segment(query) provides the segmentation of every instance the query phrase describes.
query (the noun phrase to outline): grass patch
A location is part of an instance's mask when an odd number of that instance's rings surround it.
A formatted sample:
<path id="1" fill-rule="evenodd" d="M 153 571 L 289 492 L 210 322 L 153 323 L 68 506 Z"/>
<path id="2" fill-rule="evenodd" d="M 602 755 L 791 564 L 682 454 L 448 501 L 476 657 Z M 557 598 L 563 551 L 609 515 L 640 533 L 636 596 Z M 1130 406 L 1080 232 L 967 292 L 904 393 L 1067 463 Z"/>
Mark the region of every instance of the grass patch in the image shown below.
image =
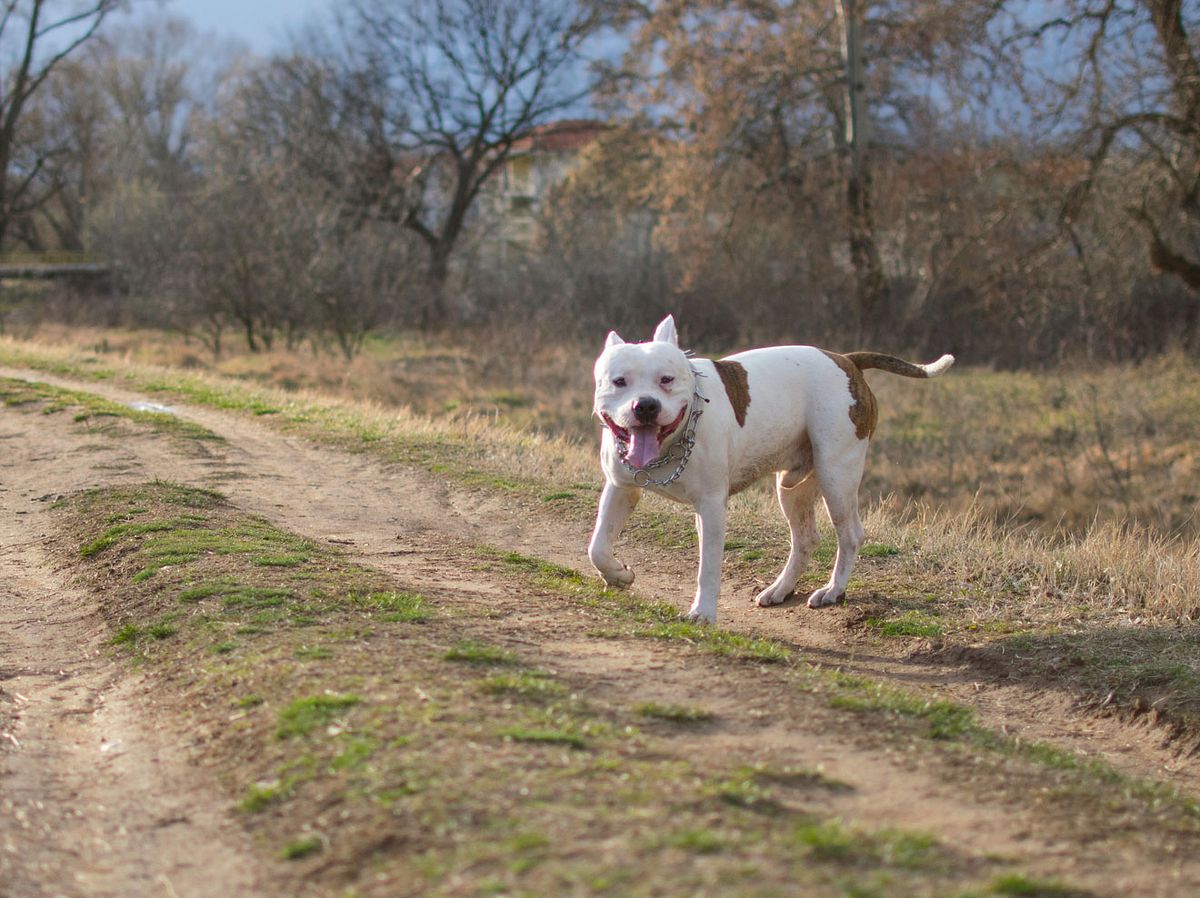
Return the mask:
<path id="1" fill-rule="evenodd" d="M 281 857 L 286 860 L 297 860 L 305 858 L 320 852 L 323 846 L 322 840 L 315 836 L 309 836 L 287 843 L 281 853 Z"/>
<path id="2" fill-rule="evenodd" d="M 264 555 L 256 556 L 251 559 L 251 563 L 257 566 L 268 567 L 296 567 L 309 560 L 309 556 L 305 554 L 276 554 L 274 555 Z"/>
<path id="3" fill-rule="evenodd" d="M 486 694 L 538 701 L 546 701 L 563 697 L 567 692 L 566 688 L 547 674 L 539 671 L 528 670 L 511 673 L 495 674 L 481 681 L 480 687 Z"/>
<path id="4" fill-rule="evenodd" d="M 130 623 L 122 626 L 116 632 L 111 639 L 111 643 L 115 645 L 132 645 L 136 644 L 143 634 L 142 628 L 135 624 Z"/>
<path id="5" fill-rule="evenodd" d="M 497 646 L 475 641 L 463 641 L 454 645 L 443 654 L 444 660 L 463 663 L 481 665 L 513 665 L 518 663 L 517 656 L 512 652 Z"/>
<path id="6" fill-rule="evenodd" d="M 706 722 L 714 719 L 714 714 L 706 709 L 692 706 L 673 704 L 662 704 L 654 702 L 635 704 L 633 711 L 639 716 L 651 719 L 683 724 L 693 724 Z"/>
<path id="7" fill-rule="evenodd" d="M 865 678 L 838 673 L 828 673 L 828 679 L 833 688 L 828 698 L 830 706 L 843 710 L 887 714 L 922 722 L 926 725 L 928 737 L 937 740 L 951 740 L 982 732 L 976 721 L 974 712 L 968 707 L 944 700 L 929 698 Z"/>
<path id="8" fill-rule="evenodd" d="M 943 628 L 941 623 L 927 615 L 917 611 L 908 611 L 899 617 L 886 619 L 876 618 L 869 618 L 864 622 L 867 627 L 874 630 L 880 635 L 886 637 L 933 637 L 942 636 Z"/>
<path id="9" fill-rule="evenodd" d="M 208 429 L 169 413 L 135 409 L 103 398 L 92 393 L 56 387 L 43 383 L 4 378 L 0 378 L 0 402 L 7 406 L 41 410 L 45 414 L 70 413 L 73 422 L 87 425 L 102 432 L 106 429 L 103 420 L 96 428 L 97 419 L 123 420 L 147 428 L 151 431 L 189 440 L 220 441 L 220 437 Z"/>
<path id="10" fill-rule="evenodd" d="M 699 646 L 713 654 L 762 663 L 783 663 L 791 660 L 791 652 L 784 646 L 776 641 L 720 629 L 710 625 L 687 621 L 674 621 L 669 623 L 660 623 L 634 630 L 633 635 L 642 638 L 680 642 Z"/>
<path id="11" fill-rule="evenodd" d="M 424 597 L 416 593 L 400 591 L 384 591 L 352 596 L 351 601 L 357 606 L 373 614 L 378 614 L 382 620 L 389 622 L 400 622 L 421 623 L 429 620 L 431 615 L 427 601 Z"/>
<path id="12" fill-rule="evenodd" d="M 595 578 L 587 577 L 570 568 L 517 552 L 504 552 L 486 547 L 479 550 L 480 554 L 502 564 L 507 568 L 529 575 L 539 586 L 566 594 L 604 612 L 614 618 L 640 624 L 631 632 L 635 637 L 684 642 L 714 654 L 763 663 L 778 663 L 791 661 L 791 652 L 782 644 L 773 640 L 739 634 L 713 626 L 681 619 L 678 611 L 665 603 L 649 601 L 626 592 L 604 589 Z"/>
<path id="13" fill-rule="evenodd" d="M 249 813 L 257 813 L 265 810 L 268 806 L 285 797 L 289 794 L 290 788 L 280 783 L 256 783 L 251 785 L 238 806 L 242 810 Z"/>
<path id="14" fill-rule="evenodd" d="M 514 727 L 501 730 L 499 734 L 502 738 L 517 742 L 566 746 L 573 749 L 580 750 L 587 748 L 586 740 L 579 734 L 565 730 Z"/>
<path id="15" fill-rule="evenodd" d="M 668 838 L 668 844 L 672 846 L 694 854 L 713 854 L 723 851 L 727 847 L 725 841 L 709 829 L 686 829 Z"/>
<path id="16" fill-rule="evenodd" d="M 1067 886 L 1055 880 L 1046 880 L 1031 878 L 1019 873 L 1011 873 L 998 877 L 992 884 L 989 891 L 993 894 L 1013 898 L 1090 898 L 1092 893 Z"/>
<path id="17" fill-rule="evenodd" d="M 348 710 L 361 703 L 362 699 L 356 695 L 347 695 L 328 694 L 306 697 L 295 700 L 279 712 L 276 738 L 287 739 L 310 734 L 313 730 L 327 725 L 342 715 Z"/>

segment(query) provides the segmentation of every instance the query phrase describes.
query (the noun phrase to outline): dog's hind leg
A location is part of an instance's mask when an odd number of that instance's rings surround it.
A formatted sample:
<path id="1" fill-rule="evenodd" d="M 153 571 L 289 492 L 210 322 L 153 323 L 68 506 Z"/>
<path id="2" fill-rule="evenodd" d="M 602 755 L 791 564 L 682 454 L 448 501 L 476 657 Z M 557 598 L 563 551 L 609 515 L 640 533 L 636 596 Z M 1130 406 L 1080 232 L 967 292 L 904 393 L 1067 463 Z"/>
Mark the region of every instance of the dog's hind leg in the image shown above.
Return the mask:
<path id="1" fill-rule="evenodd" d="M 833 604 L 843 597 L 864 537 L 864 530 L 859 516 L 858 493 L 866 457 L 868 442 L 860 439 L 832 457 L 816 453 L 816 474 L 829 516 L 837 535 L 838 551 L 829 582 L 811 594 L 807 603 L 810 609 Z"/>
<path id="2" fill-rule="evenodd" d="M 633 583 L 634 572 L 618 561 L 615 555 L 614 546 L 616 540 L 640 499 L 642 491 L 638 488 L 622 487 L 606 482 L 601 496 L 596 523 L 588 551 L 590 561 L 609 587 L 627 587 Z"/>
<path id="3" fill-rule="evenodd" d="M 790 532 L 790 552 L 785 566 L 775 581 L 757 596 L 756 603 L 760 606 L 770 606 L 785 601 L 793 592 L 800 573 L 806 568 L 812 552 L 818 541 L 815 517 L 815 503 L 820 494 L 818 482 L 811 470 L 807 471 L 783 471 L 777 474 L 776 489 L 779 504 L 789 524 Z"/>

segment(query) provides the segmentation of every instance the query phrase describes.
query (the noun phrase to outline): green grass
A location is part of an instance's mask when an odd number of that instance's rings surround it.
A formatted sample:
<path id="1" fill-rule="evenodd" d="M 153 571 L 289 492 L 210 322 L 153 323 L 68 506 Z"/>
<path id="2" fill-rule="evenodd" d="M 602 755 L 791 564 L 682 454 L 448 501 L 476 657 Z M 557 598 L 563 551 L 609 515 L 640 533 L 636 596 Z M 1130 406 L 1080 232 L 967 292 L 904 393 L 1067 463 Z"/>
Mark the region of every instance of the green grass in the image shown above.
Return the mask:
<path id="1" fill-rule="evenodd" d="M 359 607 L 379 615 L 382 620 L 390 622 L 401 622 L 420 623 L 430 620 L 431 614 L 427 600 L 417 593 L 401 591 L 384 591 L 352 596 L 351 601 Z"/>
<path id="2" fill-rule="evenodd" d="M 518 671 L 520 672 L 495 674 L 481 681 L 480 686 L 485 693 L 493 695 L 514 697 L 527 700 L 546 701 L 561 698 L 568 692 L 564 686 L 543 672 L 531 670 Z"/>
<path id="3" fill-rule="evenodd" d="M 760 663 L 778 663 L 792 661 L 791 652 L 782 644 L 773 640 L 740 634 L 709 625 L 680 619 L 680 613 L 669 604 L 646 600 L 624 591 L 605 589 L 596 578 L 586 576 L 570 568 L 527 555 L 484 547 L 477 550 L 485 557 L 499 562 L 509 569 L 527 574 L 541 587 L 563 593 L 602 611 L 616 619 L 638 624 L 631 632 L 636 637 L 679 642 L 699 647 L 710 653 Z"/>
<path id="4" fill-rule="evenodd" d="M 499 735 L 503 738 L 518 742 L 566 746 L 573 749 L 581 750 L 587 748 L 587 742 L 581 735 L 567 730 L 513 727 L 500 730 Z"/>
<path id="5" fill-rule="evenodd" d="M 317 836 L 309 836 L 287 843 L 281 853 L 281 857 L 286 860 L 299 860 L 322 851 L 323 843 Z"/>
<path id="6" fill-rule="evenodd" d="M 169 413 L 139 410 L 105 399 L 92 393 L 55 387 L 47 384 L 0 377 L 0 402 L 10 407 L 24 407 L 38 408 L 45 414 L 55 414 L 70 410 L 74 422 L 90 426 L 98 424 L 103 432 L 104 426 L 103 419 L 122 419 L 147 428 L 153 432 L 191 440 L 220 441 L 220 437 L 206 428 Z"/>
<path id="7" fill-rule="evenodd" d="M 675 834 L 668 839 L 668 844 L 672 846 L 694 854 L 714 854 L 725 850 L 727 846 L 723 839 L 709 829 L 685 829 Z"/>
<path id="8" fill-rule="evenodd" d="M 290 787 L 280 783 L 260 784 L 256 783 L 250 786 L 245 795 L 238 805 L 241 810 L 251 813 L 257 813 L 264 810 L 269 806 L 290 794 Z"/>
<path id="9" fill-rule="evenodd" d="M 120 627 L 111 639 L 111 643 L 115 645 L 131 645 L 136 644 L 141 637 L 143 632 L 141 627 L 135 624 L 130 623 Z"/>
<path id="10" fill-rule="evenodd" d="M 931 698 L 865 678 L 834 672 L 825 672 L 821 676 L 832 688 L 828 697 L 829 704 L 834 708 L 856 712 L 886 714 L 922 722 L 926 727 L 928 737 L 935 740 L 954 740 L 981 732 L 973 710 L 963 705 L 940 699 Z"/>
<path id="11" fill-rule="evenodd" d="M 448 661 L 479 665 L 512 665 L 518 663 L 517 656 L 509 650 L 496 646 L 476 641 L 463 641 L 454 645 L 443 654 L 443 658 Z"/>
<path id="12" fill-rule="evenodd" d="M 648 702 L 635 705 L 633 711 L 640 716 L 652 719 L 668 721 L 673 723 L 692 724 L 707 722 L 713 719 L 714 714 L 706 709 L 692 706 L 673 704 L 662 704 L 654 702 Z"/>
<path id="13" fill-rule="evenodd" d="M 344 695 L 319 695 L 296 699 L 279 712 L 276 738 L 287 739 L 310 734 L 315 729 L 325 726 L 362 702 L 361 697 L 352 694 Z"/>
<path id="14" fill-rule="evenodd" d="M 812 860 L 844 866 L 881 867 L 914 871 L 929 870 L 945 863 L 944 851 L 936 838 L 928 834 L 892 829 L 885 829 L 872 832 L 849 827 L 839 820 L 834 819 L 798 825 L 793 831 L 792 838 L 803 853 Z"/>
<path id="15" fill-rule="evenodd" d="M 877 618 L 869 618 L 865 621 L 865 625 L 885 637 L 935 637 L 943 635 L 943 628 L 941 623 L 927 615 L 917 611 L 908 611 L 898 617 L 885 619 Z"/>
<path id="16" fill-rule="evenodd" d="M 1011 873 L 997 878 L 992 884 L 990 890 L 992 894 L 1017 898 L 1089 898 L 1091 893 L 1066 886 L 1057 881 L 1031 878 L 1019 873 Z"/>

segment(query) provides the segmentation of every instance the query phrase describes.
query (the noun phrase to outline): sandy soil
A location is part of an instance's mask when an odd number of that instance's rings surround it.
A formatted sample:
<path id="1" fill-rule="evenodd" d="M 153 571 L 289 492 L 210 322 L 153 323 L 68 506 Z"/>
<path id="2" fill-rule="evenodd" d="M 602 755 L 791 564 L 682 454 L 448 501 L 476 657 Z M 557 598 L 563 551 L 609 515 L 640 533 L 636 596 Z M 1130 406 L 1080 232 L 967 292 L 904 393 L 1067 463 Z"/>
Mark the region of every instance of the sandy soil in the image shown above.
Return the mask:
<path id="1" fill-rule="evenodd" d="M 493 545 L 586 570 L 587 526 L 495 493 L 455 487 L 431 475 L 313 446 L 249 418 L 194 407 L 176 412 L 218 433 L 226 442 L 200 444 L 147 435 L 117 442 L 95 437 L 67 421 L 0 409 L 0 854 L 0 896 L 268 895 L 271 864 L 253 855 L 237 821 L 213 789 L 181 716 L 157 705 L 152 682 L 103 650 L 108 634 L 95 611 L 100 597 L 80 587 L 45 549 L 50 526 L 48 507 L 57 496 L 87 487 L 157 478 L 219 489 L 237 505 L 309 537 L 336 542 L 373 566 L 403 577 L 441 575 L 449 583 L 486 592 L 486 574 L 473 573 L 436 546 Z M 793 604 L 766 610 L 749 605 L 756 584 L 730 579 L 725 585 L 720 620 L 730 628 L 784 639 L 808 660 L 908 686 L 927 687 L 977 708 L 985 724 L 1101 758 L 1124 772 L 1169 781 L 1200 796 L 1196 766 L 1179 757 L 1163 732 L 1147 725 L 1078 712 L 1066 696 L 968 667 L 889 655 L 854 636 L 847 623 L 852 607 L 813 612 Z M 878 819 L 919 820 L 964 845 L 986 841 L 1047 871 L 1073 873 L 1079 858 L 1057 865 L 1071 850 L 1036 839 L 1037 822 L 1017 802 L 977 803 L 934 770 L 906 768 L 899 781 L 894 759 L 855 749 L 779 720 L 755 736 L 766 745 L 810 739 L 810 756 L 836 776 L 851 769 L 859 790 L 848 803 L 866 803 Z M 542 646 L 565 663 L 624 690 L 653 689 L 659 702 L 695 689 L 692 671 L 659 664 L 650 680 L 635 674 L 644 659 L 606 655 L 617 647 L 575 640 L 556 625 L 557 641 Z M 1200 893 L 1200 860 L 1142 864 L 1134 848 L 1095 858 L 1088 879 L 1112 883 L 1112 894 L 1183 895 Z M 638 571 L 639 593 L 685 606 L 694 574 L 692 557 L 629 545 L 623 555 Z M 714 701 L 745 709 L 764 700 L 731 683 L 706 693 Z M 33 379 L 88 390 L 125 403 L 143 398 L 106 385 L 76 384 L 40 375 Z M 24 373 L 0 368 L 0 377 L 22 377 Z"/>

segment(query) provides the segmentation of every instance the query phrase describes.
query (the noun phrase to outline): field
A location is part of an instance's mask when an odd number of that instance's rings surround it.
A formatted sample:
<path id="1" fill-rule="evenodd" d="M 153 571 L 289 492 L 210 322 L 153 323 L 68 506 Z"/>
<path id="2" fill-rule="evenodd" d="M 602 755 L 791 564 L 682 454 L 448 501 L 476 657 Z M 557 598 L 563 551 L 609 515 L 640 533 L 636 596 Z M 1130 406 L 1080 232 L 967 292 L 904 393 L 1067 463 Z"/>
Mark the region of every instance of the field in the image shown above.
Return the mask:
<path id="1" fill-rule="evenodd" d="M 64 331 L 0 345 L 5 646 L 14 673 L 0 684 L 0 767 L 15 785 L 0 835 L 16 848 L 0 856 L 0 880 L 94 894 L 121 882 L 189 884 L 190 894 L 471 895 L 1192 895 L 1200 884 L 1200 784 L 1190 761 L 1200 736 L 1200 564 L 1194 519 L 1200 368 L 1182 357 L 1126 368 L 1016 375 L 963 368 L 929 384 L 873 379 L 883 412 L 866 485 L 868 542 L 845 604 L 826 611 L 751 608 L 746 601 L 783 561 L 787 535 L 765 489 L 734 501 L 719 628 L 679 622 L 694 570 L 690 515 L 649 501 L 622 542 L 640 577 L 632 594 L 602 590 L 582 555 L 599 485 L 589 415 L 591 350 L 488 340 L 376 342 L 350 366 L 306 355 L 236 355 L 213 365 L 194 345 L 140 334 Z M 78 806 L 126 809 L 161 860 L 111 838 L 108 856 L 92 846 L 103 814 L 77 816 L 52 800 L 67 789 Z M 61 832 L 84 880 L 58 881 L 40 839 Z M 115 745 L 101 779 L 88 774 L 96 759 L 55 745 Z M 833 548 L 827 532 L 806 582 L 822 581 Z M 167 807 L 147 769 L 175 783 Z M 208 854 L 178 860 L 198 840 Z M 136 399 L 172 409 L 132 411 Z"/>

